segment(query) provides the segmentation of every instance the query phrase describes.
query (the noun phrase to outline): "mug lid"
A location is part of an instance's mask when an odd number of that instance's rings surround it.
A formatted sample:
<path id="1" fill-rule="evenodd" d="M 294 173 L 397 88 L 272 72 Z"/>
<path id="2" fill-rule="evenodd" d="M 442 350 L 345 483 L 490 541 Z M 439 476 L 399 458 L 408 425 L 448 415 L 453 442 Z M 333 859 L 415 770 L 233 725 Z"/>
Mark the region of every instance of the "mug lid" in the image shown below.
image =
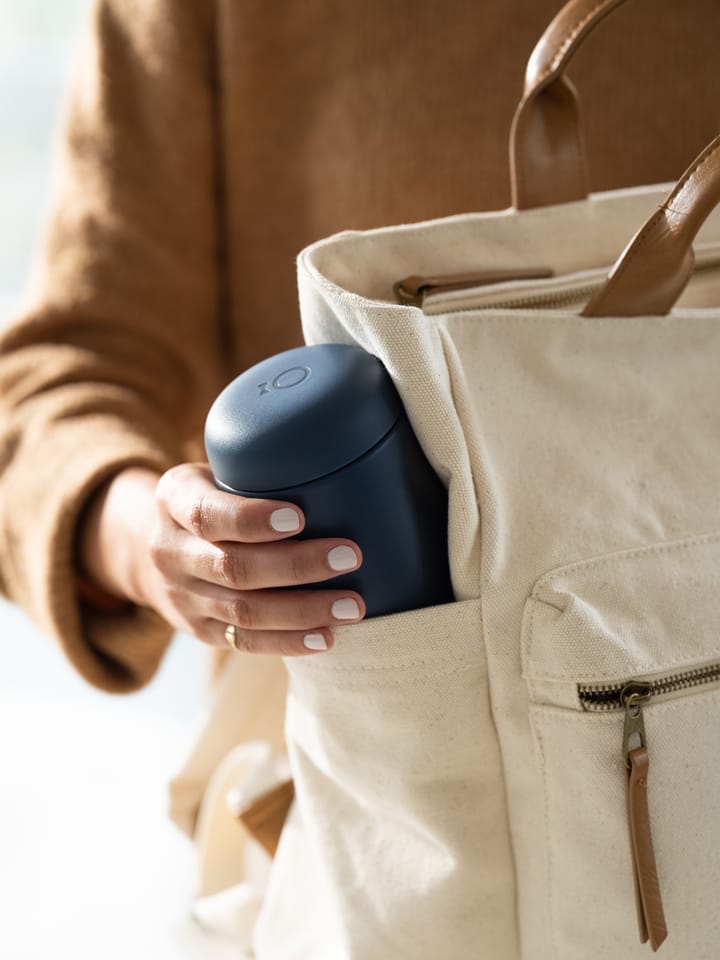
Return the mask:
<path id="1" fill-rule="evenodd" d="M 404 407 L 389 374 L 378 359 L 358 346 L 342 344 L 321 344 L 293 349 L 273 356 L 246 370 L 224 389 L 211 407 L 205 425 L 205 442 L 208 459 L 215 478 L 223 487 L 240 492 L 265 493 L 306 483 L 332 473 L 360 457 L 383 438 L 398 419 Z"/>

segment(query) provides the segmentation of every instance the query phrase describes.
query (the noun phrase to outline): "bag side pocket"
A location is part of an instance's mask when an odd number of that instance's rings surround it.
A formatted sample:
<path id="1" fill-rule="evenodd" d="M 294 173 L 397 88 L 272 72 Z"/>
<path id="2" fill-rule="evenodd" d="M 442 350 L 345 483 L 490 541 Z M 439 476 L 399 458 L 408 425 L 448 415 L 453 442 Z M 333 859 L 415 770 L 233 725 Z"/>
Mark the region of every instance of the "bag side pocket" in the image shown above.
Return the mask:
<path id="1" fill-rule="evenodd" d="M 538 581 L 524 613 L 523 668 L 531 696 L 531 718 L 543 775 L 546 835 L 543 839 L 549 872 L 545 906 L 550 914 L 556 960 L 601 960 L 612 957 L 641 958 L 650 953 L 641 936 L 657 946 L 663 941 L 666 919 L 670 956 L 714 957 L 719 943 L 713 928 L 714 905 L 720 886 L 717 857 L 720 774 L 716 761 L 716 740 L 720 717 L 720 537 L 713 534 L 597 558 L 552 572 Z M 649 760 L 649 769 L 639 778 L 632 759 Z"/>
<path id="2" fill-rule="evenodd" d="M 515 930 L 513 880 L 500 758 L 490 711 L 479 599 L 470 600 L 373 619 L 335 630 L 335 648 L 325 656 L 287 660 L 290 677 L 287 736 L 297 795 L 297 807 L 327 893 L 328 927 L 337 931 L 328 955 L 364 960 L 387 956 L 398 958 L 467 958 L 468 943 L 482 942 L 489 956 L 514 956 Z M 281 845 L 275 870 L 283 871 Z"/>

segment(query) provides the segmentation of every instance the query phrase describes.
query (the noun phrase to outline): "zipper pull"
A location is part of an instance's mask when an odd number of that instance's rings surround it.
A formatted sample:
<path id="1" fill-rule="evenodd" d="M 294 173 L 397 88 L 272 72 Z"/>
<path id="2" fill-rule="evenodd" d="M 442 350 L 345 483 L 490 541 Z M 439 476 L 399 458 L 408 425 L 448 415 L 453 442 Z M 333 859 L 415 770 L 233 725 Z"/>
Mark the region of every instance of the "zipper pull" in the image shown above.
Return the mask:
<path id="1" fill-rule="evenodd" d="M 650 700 L 652 693 L 651 684 L 639 681 L 630 681 L 623 689 L 620 696 L 625 708 L 625 720 L 623 746 L 623 757 L 628 771 L 627 784 L 627 806 L 639 930 L 641 943 L 649 941 L 653 952 L 657 950 L 667 937 L 667 931 L 652 839 L 647 792 L 649 768 L 649 758 L 643 714 L 643 704 Z"/>
<path id="2" fill-rule="evenodd" d="M 506 269 L 480 270 L 473 272 L 448 275 L 421 276 L 415 275 L 404 278 L 393 285 L 393 289 L 400 304 L 423 307 L 425 295 L 473 288 L 503 282 L 545 279 L 555 276 L 553 271 L 547 268 L 533 268 L 519 269 Z"/>
<path id="3" fill-rule="evenodd" d="M 625 684 L 620 693 L 620 699 L 625 708 L 625 719 L 623 745 L 623 757 L 627 768 L 630 769 L 630 760 L 629 755 L 633 746 L 647 747 L 647 743 L 642 710 L 642 704 L 650 700 L 652 695 L 652 686 L 649 682 L 632 680 Z"/>

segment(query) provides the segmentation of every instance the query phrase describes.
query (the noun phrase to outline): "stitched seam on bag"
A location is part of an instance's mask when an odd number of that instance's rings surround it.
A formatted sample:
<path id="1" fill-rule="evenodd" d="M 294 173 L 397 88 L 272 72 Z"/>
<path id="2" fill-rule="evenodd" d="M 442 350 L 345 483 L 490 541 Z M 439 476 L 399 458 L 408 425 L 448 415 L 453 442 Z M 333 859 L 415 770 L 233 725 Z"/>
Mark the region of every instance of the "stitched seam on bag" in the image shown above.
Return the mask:
<path id="1" fill-rule="evenodd" d="M 505 806 L 508 806 L 510 789 L 508 784 L 507 765 L 503 744 L 499 734 L 493 699 L 493 689 L 489 667 L 490 659 L 487 638 L 485 614 L 485 595 L 481 585 L 477 599 L 479 615 L 477 625 L 477 644 L 473 645 L 476 655 L 481 662 L 480 673 L 475 675 L 475 686 L 480 682 L 480 687 L 487 699 L 488 717 L 498 752 L 502 781 L 502 790 Z M 463 404 L 472 405 L 463 377 L 458 382 L 456 364 L 459 360 L 456 348 L 447 330 L 436 320 L 433 325 L 433 332 L 440 345 L 445 368 L 447 372 L 453 403 L 457 408 L 458 390 L 463 395 Z M 516 852 L 511 843 L 510 852 L 515 893 L 514 901 L 515 913 L 515 922 L 519 929 L 520 922 L 517 891 L 518 887 L 518 868 Z M 470 468 L 471 482 L 479 512 L 478 520 L 481 534 L 483 524 L 477 488 L 478 479 Z M 479 567 L 483 565 L 482 536 L 479 545 Z M 469 628 L 473 627 L 475 623 L 470 623 Z M 471 467 L 469 459 L 466 466 Z"/>
<path id="2" fill-rule="evenodd" d="M 554 569 L 540 578 L 533 588 L 531 598 L 538 600 L 535 596 L 536 592 L 557 578 L 559 574 L 563 574 L 580 570 L 604 566 L 628 559 L 635 559 L 641 556 L 675 552 L 690 549 L 700 545 L 716 543 L 720 541 L 720 531 L 711 533 L 701 534 L 673 542 L 653 544 L 624 551 L 620 551 L 571 563 Z"/>
<path id="3" fill-rule="evenodd" d="M 553 723 L 559 726 L 570 726 L 579 721 L 585 726 L 591 729 L 598 726 L 622 726 L 623 716 L 623 710 L 603 712 L 593 712 L 543 703 L 532 703 L 532 709 L 541 713 L 543 723 Z"/>
<path id="4" fill-rule="evenodd" d="M 657 710 L 662 707 L 664 716 L 669 713 L 676 714 L 685 709 L 699 699 L 709 698 L 707 699 L 717 698 L 720 694 L 720 688 L 710 688 L 701 686 L 694 689 L 689 689 L 685 690 L 682 696 L 649 705 L 644 709 Z M 652 716 L 651 712 L 648 716 Z"/>
<path id="5" fill-rule="evenodd" d="M 538 726 L 533 723 L 532 711 L 530 715 L 531 728 L 534 730 L 540 756 L 541 770 L 541 777 L 543 785 L 545 846 L 547 862 L 547 878 L 548 892 L 546 921 L 549 927 L 554 960 L 557 960 L 558 955 L 554 917 L 554 902 L 555 896 L 553 876 L 554 859 L 551 838 L 549 792 L 547 764 L 541 732 Z"/>
<path id="6" fill-rule="evenodd" d="M 342 664 L 332 662 L 333 655 L 331 653 L 322 657 L 322 663 L 318 662 L 320 658 L 311 658 L 315 661 L 311 667 L 307 664 L 303 664 L 300 668 L 308 668 L 314 671 L 339 671 L 382 672 L 389 669 L 406 670 L 416 668 L 438 671 L 439 666 L 439 660 L 423 656 L 407 656 L 396 659 L 392 659 L 385 663 L 369 664 L 350 663 Z M 467 663 L 468 652 L 472 653 L 472 648 L 451 652 L 443 651 L 441 664 L 456 664 Z M 368 657 L 376 654 L 380 651 L 368 651 Z M 388 640 L 388 644 L 392 644 L 392 640 Z"/>
<path id="7" fill-rule="evenodd" d="M 335 655 L 330 651 L 322 657 L 294 658 L 290 668 L 305 675 L 322 672 L 345 673 L 363 673 L 372 674 L 415 669 L 436 674 L 445 667 L 452 668 L 453 664 L 477 668 L 479 663 L 472 657 L 476 647 L 474 640 L 462 648 L 448 642 L 443 649 L 442 659 L 425 654 L 408 653 L 403 655 L 389 654 L 390 659 L 381 663 L 333 662 L 334 656 L 342 656 L 339 649 Z M 478 621 L 482 625 L 484 621 L 481 599 L 476 597 L 439 607 L 468 604 L 468 609 L 448 614 L 453 621 L 448 636 L 449 641 L 460 629 L 472 631 Z M 390 637 L 374 650 L 363 651 L 364 656 L 380 655 L 393 643 Z M 432 643 L 432 637 L 436 629 L 431 622 L 417 632 L 428 636 L 428 643 Z M 423 612 L 419 609 L 415 611 L 406 611 L 393 616 L 402 616 Z M 391 637 L 392 625 L 390 621 L 385 632 Z M 483 675 L 487 675 L 487 657 L 485 657 Z M 353 631 L 353 626 L 347 626 L 348 631 Z M 359 637 L 355 642 L 364 643 Z"/>
<path id="8" fill-rule="evenodd" d="M 517 308 L 496 308 L 473 308 L 455 313 L 428 315 L 435 317 L 445 317 L 454 324 L 461 324 L 499 323 L 506 327 L 512 322 L 523 323 L 547 323 L 596 327 L 603 323 L 627 326 L 632 322 L 647 322 L 647 315 L 587 317 L 580 314 L 556 312 L 538 309 L 531 313 L 518 314 Z M 677 323 L 680 318 L 676 315 L 652 315 L 655 322 L 666 322 Z M 683 319 L 683 324 L 688 321 Z M 703 316 L 699 319 L 707 319 Z"/>
<path id="9" fill-rule="evenodd" d="M 616 672 L 610 674 L 604 674 L 600 675 L 598 671 L 588 673 L 580 672 L 569 674 L 561 674 L 541 672 L 535 670 L 532 675 L 538 679 L 548 681 L 557 681 L 571 684 L 600 681 L 614 677 L 623 677 L 627 675 Z M 628 673 L 661 673 L 670 668 L 690 666 L 698 661 L 697 657 L 693 660 L 688 660 L 678 656 L 663 660 L 663 665 L 659 667 L 654 663 L 643 663 L 639 660 L 632 669 L 628 665 Z M 535 665 L 532 660 L 529 666 Z M 709 658 L 700 657 L 704 660 Z"/>
<path id="10" fill-rule="evenodd" d="M 478 663 L 474 661 L 468 661 L 467 654 L 450 659 L 443 657 L 442 666 L 449 669 L 439 669 L 438 661 L 414 661 L 401 664 L 395 663 L 376 665 L 369 664 L 365 665 L 358 664 L 340 665 L 324 664 L 320 667 L 312 667 L 314 673 L 326 672 L 339 674 L 360 675 L 370 675 L 383 674 L 389 671 L 400 671 L 405 672 L 416 666 L 420 667 L 418 681 L 430 682 L 439 677 L 456 676 L 462 673 L 477 670 Z M 484 680 L 487 676 L 486 671 L 482 671 L 480 675 Z"/>

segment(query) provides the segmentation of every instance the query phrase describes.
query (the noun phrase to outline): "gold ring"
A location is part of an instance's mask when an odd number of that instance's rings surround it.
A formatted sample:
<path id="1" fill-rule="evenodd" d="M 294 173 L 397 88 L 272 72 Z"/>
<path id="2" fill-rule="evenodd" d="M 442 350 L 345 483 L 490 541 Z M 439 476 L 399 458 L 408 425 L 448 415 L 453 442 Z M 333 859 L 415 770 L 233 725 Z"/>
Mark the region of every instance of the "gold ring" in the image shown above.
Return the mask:
<path id="1" fill-rule="evenodd" d="M 236 651 L 238 650 L 237 645 L 237 635 L 236 626 L 233 624 L 229 624 L 225 627 L 224 636 L 225 641 L 229 647 Z"/>

